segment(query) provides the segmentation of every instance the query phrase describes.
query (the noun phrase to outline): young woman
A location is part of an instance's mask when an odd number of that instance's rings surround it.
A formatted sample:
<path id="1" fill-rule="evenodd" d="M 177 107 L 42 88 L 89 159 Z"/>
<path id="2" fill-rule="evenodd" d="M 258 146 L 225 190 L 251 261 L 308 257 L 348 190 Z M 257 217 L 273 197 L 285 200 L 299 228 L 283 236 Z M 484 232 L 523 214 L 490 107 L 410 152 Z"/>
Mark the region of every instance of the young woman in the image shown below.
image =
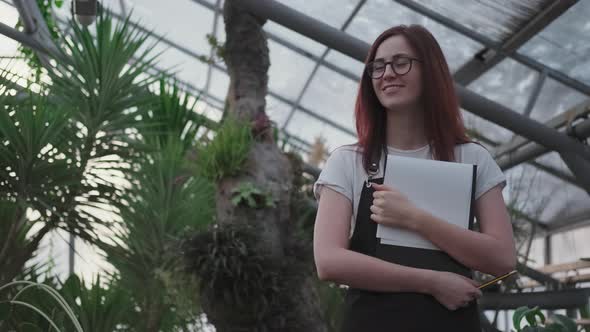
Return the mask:
<path id="1" fill-rule="evenodd" d="M 314 257 L 319 278 L 348 286 L 342 331 L 480 331 L 476 300 L 482 294 L 471 277 L 472 269 L 497 276 L 513 270 L 516 262 L 512 230 L 501 192 L 506 178 L 485 148 L 467 139 L 450 73 L 439 45 L 431 34 L 421 26 L 395 26 L 383 32 L 373 43 L 365 62 L 366 68 L 360 83 L 355 109 L 358 144 L 341 147 L 333 151 L 313 188 L 319 203 L 314 232 Z M 394 188 L 382 185 L 387 154 L 472 164 L 477 165 L 475 200 L 475 216 L 479 225 L 479 232 L 468 230 L 444 221 L 418 208 Z M 399 262 L 393 262 L 375 257 L 379 247 L 375 235 L 377 224 L 399 227 L 418 233 L 440 249 L 427 264 L 421 264 L 423 257 L 414 257 L 414 252 L 399 248 Z"/>

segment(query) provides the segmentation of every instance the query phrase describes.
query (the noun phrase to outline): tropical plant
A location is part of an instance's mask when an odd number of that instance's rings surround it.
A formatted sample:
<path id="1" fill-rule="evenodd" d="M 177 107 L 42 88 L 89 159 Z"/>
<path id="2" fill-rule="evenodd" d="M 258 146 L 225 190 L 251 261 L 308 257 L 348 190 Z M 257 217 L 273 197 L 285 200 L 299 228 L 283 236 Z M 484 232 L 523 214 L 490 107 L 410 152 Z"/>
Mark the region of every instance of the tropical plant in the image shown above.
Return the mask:
<path id="1" fill-rule="evenodd" d="M 71 331 L 84 332 L 84 331 L 71 307 L 71 302 L 69 303 L 50 285 L 53 280 L 49 279 L 43 283 L 39 283 L 28 281 L 14 281 L 0 287 L 0 295 L 4 291 L 9 292 L 6 300 L 0 302 L 0 327 L 4 330 L 16 330 L 21 331 L 46 330 L 55 329 L 55 331 L 62 331 L 66 328 Z"/>
<path id="2" fill-rule="evenodd" d="M 53 14 L 53 7 L 57 8 L 61 8 L 63 4 L 64 0 L 36 0 L 37 6 L 41 15 L 43 18 L 48 30 L 50 37 L 55 40 L 59 38 L 59 28 Z M 40 80 L 42 69 L 42 64 L 38 56 L 35 51 L 21 44 L 17 47 L 20 54 L 21 53 L 29 66 L 32 70 L 31 75 L 34 81 L 39 82 Z M 23 29 L 23 23 L 19 16 L 15 29 Z"/>
<path id="3" fill-rule="evenodd" d="M 176 242 L 184 232 L 196 231 L 212 221 L 214 208 L 211 182 L 191 174 L 193 166 L 187 166 L 187 154 L 193 148 L 196 132 L 205 120 L 194 112 L 195 99 L 176 88 L 174 84 L 168 89 L 164 81 L 160 82 L 160 91 L 150 91 L 157 79 L 144 73 L 156 60 L 150 53 L 153 45 L 146 45 L 147 35 L 131 26 L 127 20 L 116 24 L 107 14 L 101 13 L 93 32 L 72 22 L 72 36 L 63 36 L 59 39 L 62 55 L 54 68 L 47 68 L 52 83 L 43 87 L 40 94 L 26 94 L 24 99 L 12 99 L 12 91 L 3 85 L 0 91 L 0 148 L 0 232 L 0 285 L 8 282 L 26 270 L 25 263 L 32 257 L 40 242 L 52 229 L 61 228 L 104 249 L 109 260 L 119 270 L 109 277 L 108 289 L 98 288 L 98 280 L 93 286 L 91 296 L 102 301 L 105 316 L 101 316 L 104 326 L 84 315 L 85 309 L 92 310 L 92 301 L 83 301 L 80 316 L 91 331 L 110 328 L 115 323 L 134 331 L 171 331 L 191 325 L 198 326 L 199 307 L 193 303 L 197 298 L 190 279 L 181 273 L 182 265 L 177 264 L 180 250 Z M 69 294 L 84 291 L 82 284 L 72 279 L 62 288 Z M 107 304 L 118 302 L 124 296 L 124 318 L 109 309 Z M 112 240 L 100 236 L 100 225 L 114 233 Z M 119 284 L 125 287 L 125 296 L 121 295 Z M 105 213 L 114 214 L 115 218 L 104 218 Z M 39 230 L 32 228 L 36 224 L 40 225 Z"/>
<path id="4" fill-rule="evenodd" d="M 33 255 L 43 237 L 51 230 L 65 225 L 60 223 L 65 219 L 63 213 L 68 204 L 64 200 L 65 196 L 77 187 L 76 177 L 80 176 L 80 168 L 74 163 L 75 151 L 71 148 L 76 136 L 69 122 L 70 109 L 60 108 L 49 102 L 48 97 L 30 94 L 26 98 L 19 100 L 13 98 L 9 101 L 9 93 L 5 90 L 0 97 L 0 102 L 3 106 L 0 112 L 0 174 L 0 259 L 0 284 L 6 284 L 24 269 L 24 265 Z M 43 226 L 30 235 L 32 227 L 37 223 Z M 30 211 L 37 211 L 36 216 Z"/>
<path id="5" fill-rule="evenodd" d="M 137 171 L 126 173 L 126 179 L 131 186 L 123 193 L 119 214 L 122 221 L 119 229 L 113 230 L 112 243 L 103 242 L 100 246 L 105 251 L 107 260 L 117 269 L 117 279 L 132 295 L 141 314 L 145 315 L 145 319 L 136 321 L 134 328 L 140 331 L 170 331 L 179 326 L 186 326 L 199 315 L 198 292 L 195 279 L 183 272 L 183 268 L 180 241 L 186 233 L 200 232 L 213 221 L 214 204 L 212 183 L 205 178 L 192 174 L 187 156 L 195 143 L 195 137 L 200 125 L 199 121 L 194 121 L 194 103 L 188 104 L 189 95 L 181 96 L 182 92 L 174 85 L 168 88 L 163 80 L 156 101 L 142 119 L 143 124 L 138 133 L 147 150 L 132 167 Z"/>
<path id="6" fill-rule="evenodd" d="M 214 139 L 210 142 L 202 141 L 201 145 L 197 151 L 197 172 L 210 179 L 217 180 L 227 177 L 233 176 L 239 173 L 247 159 L 253 140 L 250 125 L 233 117 L 229 116 L 224 121 L 222 125 L 216 133 Z"/>
<path id="7" fill-rule="evenodd" d="M 276 144 L 271 125 L 265 113 L 268 77 L 267 73 L 270 63 L 266 38 L 262 28 L 264 21 L 244 11 L 237 0 L 227 0 L 224 5 L 224 16 L 226 35 L 223 58 L 230 74 L 230 85 L 227 98 L 226 119 L 232 117 L 251 128 L 238 130 L 234 139 L 221 141 L 228 149 L 215 149 L 226 153 L 210 153 L 217 157 L 232 157 L 225 160 L 210 158 L 203 152 L 197 154 L 198 165 L 215 181 L 216 214 L 215 225 L 204 232 L 194 235 L 187 246 L 186 256 L 192 263 L 192 269 L 201 281 L 207 281 L 209 275 L 216 275 L 216 283 L 206 287 L 201 293 L 201 305 L 208 318 L 218 332 L 243 330 L 254 331 L 326 331 L 326 325 L 320 309 L 309 243 L 298 236 L 291 209 L 294 174 L 289 160 Z M 274 198 L 275 206 L 255 209 L 245 204 L 234 204 L 232 200 L 239 185 L 248 182 L 257 188 L 263 188 Z M 267 286 L 261 292 L 235 289 L 243 281 L 249 290 L 256 290 L 256 280 L 263 281 Z M 226 169 L 229 164 L 236 172 L 219 172 L 218 169 Z M 243 259 L 256 257 L 251 267 Z M 270 310 L 265 309 L 264 303 L 273 303 Z M 257 266 L 263 267 L 263 273 L 259 273 Z M 240 264 L 228 264 L 238 260 Z M 221 135 L 222 128 L 216 135 Z"/>
<path id="8" fill-rule="evenodd" d="M 249 207 L 254 208 L 274 207 L 275 205 L 273 198 L 270 194 L 257 187 L 251 182 L 242 182 L 235 188 L 231 191 L 234 195 L 232 198 L 232 203 L 235 205 L 244 204 Z"/>
<path id="9" fill-rule="evenodd" d="M 515 310 L 513 317 L 513 324 L 517 332 L 577 332 L 577 327 L 575 322 L 568 317 L 563 315 L 555 314 L 551 317 L 553 322 L 545 325 L 546 320 L 544 315 L 541 311 L 539 307 L 530 308 L 528 307 L 520 307 Z M 521 327 L 523 318 L 529 324 L 525 327 Z"/>

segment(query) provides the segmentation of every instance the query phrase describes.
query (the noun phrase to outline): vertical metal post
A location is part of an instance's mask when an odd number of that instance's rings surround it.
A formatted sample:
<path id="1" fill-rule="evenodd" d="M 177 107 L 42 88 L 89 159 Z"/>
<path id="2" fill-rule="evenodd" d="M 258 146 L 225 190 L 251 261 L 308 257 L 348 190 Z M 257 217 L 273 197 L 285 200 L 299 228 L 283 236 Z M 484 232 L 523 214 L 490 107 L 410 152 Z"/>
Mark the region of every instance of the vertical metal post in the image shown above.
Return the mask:
<path id="1" fill-rule="evenodd" d="M 69 235 L 69 259 L 68 263 L 69 271 L 69 275 L 73 275 L 75 272 L 75 238 L 74 234 L 70 232 Z"/>

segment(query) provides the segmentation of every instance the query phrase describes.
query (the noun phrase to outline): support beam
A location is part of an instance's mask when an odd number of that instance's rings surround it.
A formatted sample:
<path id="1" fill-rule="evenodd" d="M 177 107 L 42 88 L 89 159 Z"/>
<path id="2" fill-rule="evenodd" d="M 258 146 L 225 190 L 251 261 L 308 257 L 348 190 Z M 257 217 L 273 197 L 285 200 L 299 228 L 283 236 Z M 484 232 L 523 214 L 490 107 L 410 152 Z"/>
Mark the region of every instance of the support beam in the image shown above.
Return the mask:
<path id="1" fill-rule="evenodd" d="M 558 178 L 563 181 L 567 182 L 572 185 L 579 187 L 581 189 L 586 189 L 578 183 L 576 178 L 568 174 L 561 170 L 557 169 L 553 167 L 533 160 L 526 161 L 536 168 L 541 170 L 549 174 Z M 468 129 L 468 135 L 482 142 L 495 148 L 499 147 L 500 144 L 492 140 L 481 134 Z"/>
<path id="2" fill-rule="evenodd" d="M 517 269 L 520 274 L 528 277 L 534 280 L 552 290 L 556 290 L 563 289 L 564 286 L 559 280 L 555 279 L 548 274 L 541 272 L 526 265 L 521 263 L 517 263 Z"/>
<path id="3" fill-rule="evenodd" d="M 550 235 L 559 233 L 579 228 L 585 226 L 590 225 L 590 209 L 585 209 L 575 214 L 566 217 L 562 216 L 558 216 L 554 218 L 554 220 L 547 223 L 548 227 L 548 231 L 547 234 Z"/>
<path id="4" fill-rule="evenodd" d="M 271 32 L 264 30 L 267 35 L 268 39 L 290 49 L 295 52 L 310 59 L 311 60 L 319 63 L 323 66 L 332 70 L 356 82 L 360 80 L 360 76 L 346 69 L 337 66 L 305 50 L 289 41 Z M 214 5 L 210 3 L 206 0 L 190 0 L 196 3 L 213 11 L 220 12 L 222 11 L 220 9 L 216 9 Z"/>
<path id="5" fill-rule="evenodd" d="M 313 69 L 306 81 L 292 108 L 287 117 L 285 122 L 282 127 L 283 130 L 286 129 L 292 117 L 301 103 L 302 99 L 310 84 L 322 63 L 325 60 L 330 50 L 328 47 L 323 53 L 320 58 L 315 64 Z M 355 7 L 347 19 L 342 26 L 340 30 L 344 32 L 359 11 L 360 11 L 361 7 L 365 4 L 366 0 L 360 0 Z"/>
<path id="6" fill-rule="evenodd" d="M 212 74 L 213 69 L 212 64 L 209 64 L 207 71 L 205 85 L 203 90 L 206 95 L 208 95 L 209 91 Z M 214 10 L 214 17 L 212 25 L 212 30 L 211 35 L 215 38 L 217 38 L 217 28 L 219 17 L 221 14 L 221 10 Z M 213 60 L 215 53 L 215 46 L 211 44 L 211 51 L 210 49 L 209 59 Z M 220 8 L 221 0 L 216 0 L 215 8 Z"/>
<path id="7" fill-rule="evenodd" d="M 581 158 L 577 155 L 572 153 L 560 153 L 561 158 L 576 177 L 580 183 L 585 189 L 588 194 L 590 194 L 590 161 Z"/>
<path id="8" fill-rule="evenodd" d="M 447 18 L 412 0 L 394 0 L 399 3 L 425 16 L 486 46 L 491 49 L 496 53 L 505 57 L 509 57 L 524 65 L 529 67 L 539 72 L 545 70 L 551 78 L 590 97 L 590 86 L 583 82 L 568 76 L 541 63 L 527 56 L 515 52 L 507 53 L 502 49 L 502 45 L 458 23 Z"/>
<path id="9" fill-rule="evenodd" d="M 576 118 L 590 115 L 590 100 L 587 100 L 557 115 L 548 121 L 544 123 L 545 126 L 554 128 L 556 130 L 561 128 Z M 505 155 L 513 152 L 530 142 L 531 141 L 519 135 L 512 140 L 510 142 L 497 147 L 493 153 L 495 158 L 500 158 Z"/>
<path id="10" fill-rule="evenodd" d="M 562 309 L 577 308 L 589 305 L 590 288 L 576 288 L 574 289 L 567 289 L 556 291 L 533 292 L 519 293 L 484 293 L 483 297 L 479 300 L 479 308 L 483 310 L 502 310 L 515 309 L 521 306 L 533 307 L 538 306 L 542 309 Z"/>
<path id="11" fill-rule="evenodd" d="M 502 52 L 509 54 L 515 52 L 534 36 L 540 32 L 552 22 L 579 1 L 577 0 L 567 0 L 565 1 L 556 1 L 552 3 L 538 14 L 501 45 Z M 488 48 L 479 51 L 478 54 L 489 54 L 489 56 L 475 57 L 470 60 L 454 73 L 454 78 L 458 83 L 466 86 L 476 79 L 488 70 L 506 58 L 505 54 L 498 53 Z"/>
<path id="12" fill-rule="evenodd" d="M 321 43 L 329 48 L 337 50 L 342 53 L 360 61 L 363 63 L 368 52 L 369 45 L 363 41 L 315 19 L 278 2 L 273 0 L 243 0 L 239 2 L 243 8 L 262 18 L 271 20 L 309 38 Z"/>
<path id="13" fill-rule="evenodd" d="M 530 115 L 536 103 L 542 89 L 546 80 L 547 75 L 547 71 L 541 71 L 538 76 L 528 101 L 523 112 L 523 115 L 530 117 Z"/>
<path id="14" fill-rule="evenodd" d="M 563 133 L 548 127 L 541 123 L 509 109 L 506 107 L 479 95 L 459 85 L 455 85 L 463 108 L 483 118 L 499 125 L 540 144 L 550 149 L 563 153 L 574 153 L 587 160 L 590 160 L 590 148 Z"/>
<path id="15" fill-rule="evenodd" d="M 12 39 L 17 41 L 26 46 L 40 53 L 45 54 L 50 54 L 50 50 L 49 50 L 35 38 L 23 32 L 17 30 L 1 22 L 0 23 L 0 34 L 4 35 Z"/>
<path id="16" fill-rule="evenodd" d="M 543 145 L 556 151 L 574 153 L 585 159 L 590 161 L 590 149 L 566 135 L 511 110 L 506 107 L 481 96 L 457 84 L 456 89 L 464 109 Z M 369 45 L 362 41 L 328 25 L 305 15 L 275 1 L 271 0 L 241 0 L 241 6 L 262 18 L 272 20 L 306 36 L 337 50 L 362 62 L 368 51 Z"/>
<path id="17" fill-rule="evenodd" d="M 44 67 L 49 68 L 50 66 L 48 53 L 54 55 L 59 54 L 50 34 L 49 30 L 37 4 L 36 0 L 13 0 L 14 5 L 18 11 L 24 27 L 25 33 L 30 36 L 40 44 L 42 45 L 44 49 L 49 52 L 36 52 Z"/>
<path id="18" fill-rule="evenodd" d="M 158 40 L 167 45 L 171 46 L 184 53 L 197 59 L 199 59 L 200 55 L 193 51 L 165 37 L 147 29 L 141 25 L 129 20 L 130 25 L 147 34 L 158 39 Z M 355 132 L 351 129 L 345 127 L 337 123 L 302 106 L 299 106 L 298 110 L 304 113 L 333 127 L 334 128 L 354 137 L 356 136 Z M 294 102 L 269 89 L 267 94 L 291 106 L 295 106 Z M 227 72 L 227 70 L 220 65 L 215 63 L 212 63 L 213 68 L 217 69 L 223 72 Z M 115 13 L 109 12 L 112 16 L 118 19 L 124 19 Z"/>
<path id="19" fill-rule="evenodd" d="M 519 164 L 538 157 L 550 151 L 549 149 L 542 145 L 535 143 L 530 143 L 515 152 L 510 154 L 505 154 L 497 158 L 496 160 L 502 169 L 508 169 Z M 585 121 L 575 126 L 577 134 L 579 138 L 586 138 L 590 137 L 590 120 L 585 120 Z"/>
<path id="20" fill-rule="evenodd" d="M 548 165 L 535 161 L 527 162 L 536 168 L 561 180 L 577 187 L 584 190 L 586 189 L 580 184 L 576 178 L 567 174 L 560 170 Z"/>

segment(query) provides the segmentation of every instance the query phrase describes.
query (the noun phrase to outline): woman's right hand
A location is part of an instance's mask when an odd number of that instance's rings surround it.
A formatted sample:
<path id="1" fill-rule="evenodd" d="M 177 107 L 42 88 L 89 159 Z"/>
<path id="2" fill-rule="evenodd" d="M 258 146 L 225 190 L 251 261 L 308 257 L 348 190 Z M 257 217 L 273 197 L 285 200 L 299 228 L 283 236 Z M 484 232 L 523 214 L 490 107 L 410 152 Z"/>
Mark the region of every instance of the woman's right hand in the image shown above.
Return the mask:
<path id="1" fill-rule="evenodd" d="M 472 301 L 482 297 L 482 292 L 477 288 L 478 284 L 476 281 L 455 273 L 439 271 L 434 271 L 435 273 L 430 293 L 443 305 L 448 309 L 452 311 L 468 306 Z"/>

